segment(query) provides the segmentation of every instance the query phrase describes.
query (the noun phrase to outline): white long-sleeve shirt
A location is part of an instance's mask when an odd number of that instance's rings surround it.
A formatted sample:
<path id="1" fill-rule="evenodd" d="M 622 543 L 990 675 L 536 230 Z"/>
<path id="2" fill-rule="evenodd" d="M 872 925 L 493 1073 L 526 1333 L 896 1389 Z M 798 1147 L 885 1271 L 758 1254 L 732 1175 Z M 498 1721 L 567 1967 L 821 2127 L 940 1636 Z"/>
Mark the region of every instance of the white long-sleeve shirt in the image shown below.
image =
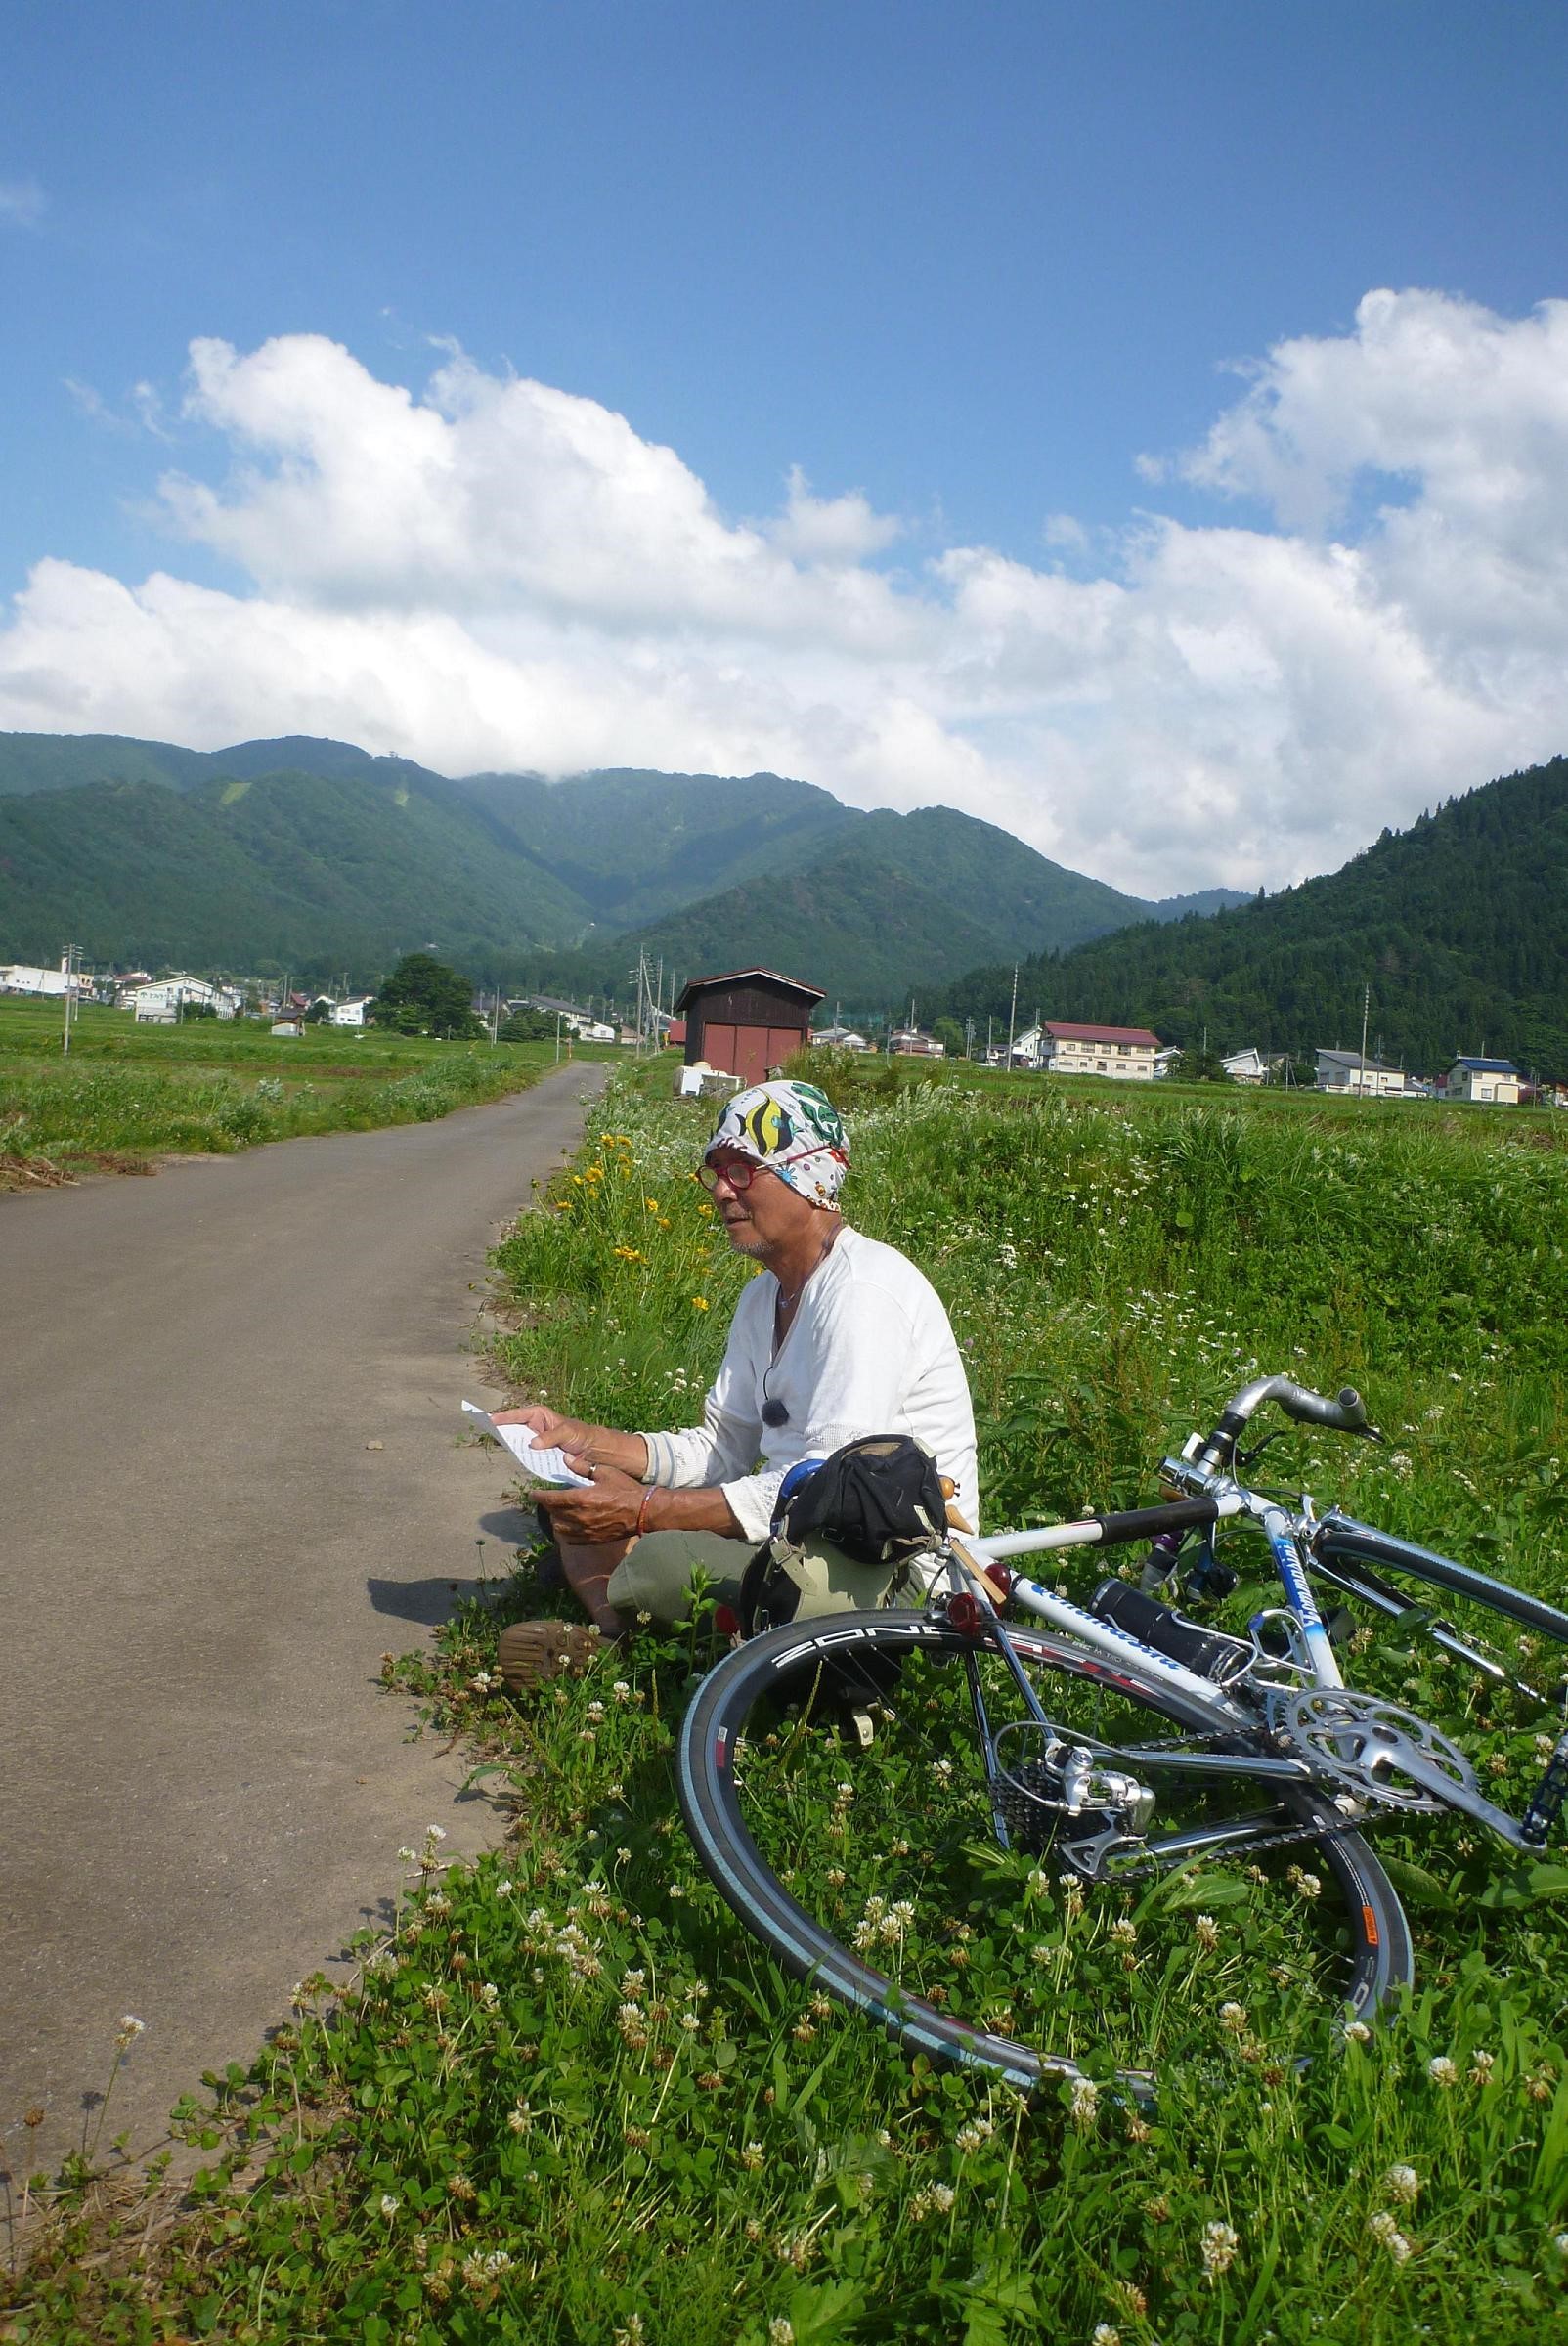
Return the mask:
<path id="1" fill-rule="evenodd" d="M 792 1325 L 775 1356 L 773 1338 L 779 1283 L 770 1272 L 752 1280 L 736 1307 L 721 1367 L 705 1402 L 703 1424 L 692 1429 L 645 1434 L 648 1481 L 672 1488 L 720 1487 L 745 1537 L 759 1543 L 767 1538 L 783 1474 L 805 1456 L 823 1457 L 852 1439 L 881 1434 L 910 1435 L 924 1444 L 956 1486 L 955 1502 L 974 1531 L 980 1529 L 976 1436 L 967 1378 L 944 1308 L 927 1278 L 896 1249 L 844 1226 L 828 1255 L 807 1281 Z M 781 1402 L 789 1414 L 778 1426 L 763 1423 L 763 1401 Z"/>

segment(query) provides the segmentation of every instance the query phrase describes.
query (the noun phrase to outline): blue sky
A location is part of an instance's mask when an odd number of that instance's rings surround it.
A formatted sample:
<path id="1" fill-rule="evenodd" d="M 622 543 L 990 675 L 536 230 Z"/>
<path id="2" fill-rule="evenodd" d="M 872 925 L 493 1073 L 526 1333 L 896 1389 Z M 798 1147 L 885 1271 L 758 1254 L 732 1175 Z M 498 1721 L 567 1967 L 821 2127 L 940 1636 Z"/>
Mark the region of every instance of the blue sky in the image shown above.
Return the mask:
<path id="1" fill-rule="evenodd" d="M 236 730 L 335 729 L 443 764 L 784 764 L 866 804 L 946 800 L 1024 831 L 1047 851 L 1122 881 L 1281 880 L 1326 864 L 1439 794 L 1561 745 L 1549 639 L 1476 682 L 1477 644 L 1455 639 L 1454 591 L 1403 640 L 1411 573 L 1467 518 L 1466 567 L 1510 562 L 1489 635 L 1557 577 L 1556 538 L 1520 549 L 1518 513 L 1478 515 L 1478 484 L 1555 426 L 1558 345 L 1537 307 L 1563 297 L 1566 10 L 1526 5 L 715 6 L 113 5 L 10 0 L 0 37 L 0 725 L 167 732 L 209 745 Z M 345 477 L 375 384 L 405 386 L 418 407 L 456 346 L 465 378 L 436 396 L 449 451 L 535 545 L 543 497 L 561 532 L 546 577 L 525 550 L 473 607 L 459 565 L 405 569 L 354 526 L 338 562 L 289 561 L 283 530 L 318 541 L 386 488 Z M 301 701 L 253 647 L 266 614 L 324 612 L 361 631 Z M 1320 667 L 1331 636 L 1360 734 L 1307 707 L 1309 679 L 1270 686 L 1298 624 Z M 156 572 L 192 589 L 151 650 L 97 638 Z M 192 392 L 191 344 L 280 354 L 262 421 L 248 381 Z M 653 493 L 634 482 L 646 449 L 674 451 L 666 546 L 631 544 L 622 594 L 615 551 Z M 702 561 L 757 586 L 738 633 L 716 587 L 678 584 L 693 539 L 688 481 L 717 528 Z M 588 580 L 564 567 L 563 483 L 589 468 L 603 540 Z M 1456 470 L 1443 392 L 1474 416 L 1476 351 L 1502 404 L 1488 439 Z M 346 674 L 409 665 L 412 604 L 435 669 L 417 704 L 388 683 L 356 707 Z M 582 403 L 561 432 L 501 414 L 511 377 Z M 1300 558 L 1272 632 L 1236 645 L 1290 551 Z M 1421 739 L 1372 804 L 1367 781 L 1416 712 Z M 1378 287 L 1440 303 L 1369 326 L 1358 306 Z M 1324 609 L 1335 546 L 1361 566 L 1347 604 Z M 265 510 L 270 483 L 306 474 L 323 494 Z M 644 678 L 597 727 L 583 717 L 630 669 Z M 325 391 L 311 336 L 341 347 L 352 368 Z M 1318 817 L 1306 802 L 1350 756 L 1355 777 Z M 1430 527 L 1421 549 L 1388 535 L 1412 504 Z M 55 568 L 46 610 L 26 599 L 38 564 Z M 1416 375 L 1419 397 L 1396 415 L 1387 387 Z M 923 663 L 948 680 L 938 703 L 912 680 Z M 1371 610 L 1372 632 L 1343 641 L 1350 606 Z M 661 559 L 676 580 L 668 611 L 654 609 Z M 606 455 L 601 410 L 634 437 Z M 1131 675 L 1139 630 L 1160 644 Z M 1104 821 L 1108 776 L 1129 799 Z M 185 664 L 200 629 L 223 639 Z"/>

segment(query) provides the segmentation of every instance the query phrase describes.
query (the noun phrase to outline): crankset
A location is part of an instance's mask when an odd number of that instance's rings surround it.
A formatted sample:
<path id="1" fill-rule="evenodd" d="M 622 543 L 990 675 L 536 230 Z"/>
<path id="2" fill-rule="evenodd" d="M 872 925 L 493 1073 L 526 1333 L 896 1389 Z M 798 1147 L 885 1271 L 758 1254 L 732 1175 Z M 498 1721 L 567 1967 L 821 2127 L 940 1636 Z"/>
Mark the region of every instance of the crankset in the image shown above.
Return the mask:
<path id="1" fill-rule="evenodd" d="M 1478 1783 L 1473 1769 L 1462 1752 L 1437 1728 L 1403 1707 L 1348 1689 L 1281 1687 L 1264 1691 L 1264 1714 L 1278 1747 L 1301 1754 L 1317 1776 L 1341 1788 L 1359 1801 L 1407 1810 L 1431 1811 L 1452 1805 L 1456 1795 L 1474 1795 Z"/>

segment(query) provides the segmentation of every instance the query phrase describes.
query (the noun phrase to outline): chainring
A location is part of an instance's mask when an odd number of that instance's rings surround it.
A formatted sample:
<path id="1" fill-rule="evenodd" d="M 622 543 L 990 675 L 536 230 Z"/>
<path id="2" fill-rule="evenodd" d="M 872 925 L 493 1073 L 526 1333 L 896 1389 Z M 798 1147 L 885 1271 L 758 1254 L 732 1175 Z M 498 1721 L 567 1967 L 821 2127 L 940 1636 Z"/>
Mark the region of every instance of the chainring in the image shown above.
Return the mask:
<path id="1" fill-rule="evenodd" d="M 1436 1770 L 1458 1791 L 1474 1792 L 1477 1779 L 1467 1758 L 1446 1735 L 1416 1715 L 1397 1705 L 1350 1689 L 1283 1687 L 1267 1691 L 1264 1714 L 1278 1743 L 1305 1757 L 1316 1775 L 1338 1785 L 1363 1802 L 1405 1810 L 1435 1812 L 1449 1805 L 1439 1796 L 1400 1775 L 1402 1761 L 1408 1755 Z"/>

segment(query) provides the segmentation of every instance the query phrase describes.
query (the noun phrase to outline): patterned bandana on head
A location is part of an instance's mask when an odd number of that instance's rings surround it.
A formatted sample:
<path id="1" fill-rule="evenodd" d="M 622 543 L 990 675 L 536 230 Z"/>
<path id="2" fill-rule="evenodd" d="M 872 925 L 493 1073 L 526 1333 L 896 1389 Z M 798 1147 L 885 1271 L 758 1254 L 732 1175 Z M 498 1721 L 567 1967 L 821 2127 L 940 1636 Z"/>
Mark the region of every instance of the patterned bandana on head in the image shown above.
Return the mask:
<path id="1" fill-rule="evenodd" d="M 823 1207 L 833 1206 L 849 1165 L 849 1141 L 837 1109 L 823 1092 L 809 1084 L 778 1079 L 738 1092 L 724 1106 L 706 1153 L 727 1147 L 768 1169 L 809 1201 Z"/>

